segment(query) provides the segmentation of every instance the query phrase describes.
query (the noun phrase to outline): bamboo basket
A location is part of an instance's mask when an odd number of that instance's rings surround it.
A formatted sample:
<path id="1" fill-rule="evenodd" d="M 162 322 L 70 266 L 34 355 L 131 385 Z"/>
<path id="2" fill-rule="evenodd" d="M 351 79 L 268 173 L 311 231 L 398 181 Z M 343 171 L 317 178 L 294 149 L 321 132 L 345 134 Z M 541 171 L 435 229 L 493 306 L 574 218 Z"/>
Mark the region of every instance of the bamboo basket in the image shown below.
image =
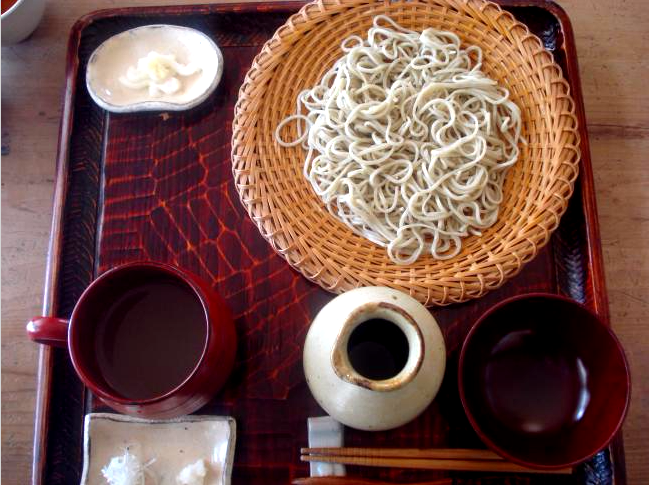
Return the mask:
<path id="1" fill-rule="evenodd" d="M 444 305 L 476 298 L 498 287 L 521 270 L 548 241 L 566 209 L 578 174 L 579 140 L 574 104 L 561 70 L 536 36 L 496 4 L 482 0 L 345 1 L 325 0 L 307 4 L 287 21 L 264 46 L 253 62 L 240 90 L 233 123 L 232 158 L 234 179 L 241 201 L 262 234 L 277 252 L 306 277 L 332 292 L 340 293 L 359 286 L 379 285 L 391 287 L 408 293 L 426 305 Z M 365 37 L 374 15 L 386 14 L 405 27 L 419 31 L 430 26 L 457 33 L 465 47 L 471 44 L 479 46 L 484 52 L 483 71 L 510 91 L 512 100 L 521 108 L 524 136 L 528 144 L 522 147 L 520 159 L 509 171 L 504 186 L 504 197 L 497 222 L 480 236 L 464 238 L 461 253 L 449 260 L 436 260 L 429 254 L 406 266 L 394 264 L 388 257 L 385 249 L 356 234 L 327 210 L 302 173 L 305 154 L 301 146 L 286 148 L 275 143 L 274 132 L 279 122 L 295 111 L 297 93 L 313 86 L 342 54 L 339 43 L 353 33 Z M 285 131 L 287 139 L 297 134 Z"/>

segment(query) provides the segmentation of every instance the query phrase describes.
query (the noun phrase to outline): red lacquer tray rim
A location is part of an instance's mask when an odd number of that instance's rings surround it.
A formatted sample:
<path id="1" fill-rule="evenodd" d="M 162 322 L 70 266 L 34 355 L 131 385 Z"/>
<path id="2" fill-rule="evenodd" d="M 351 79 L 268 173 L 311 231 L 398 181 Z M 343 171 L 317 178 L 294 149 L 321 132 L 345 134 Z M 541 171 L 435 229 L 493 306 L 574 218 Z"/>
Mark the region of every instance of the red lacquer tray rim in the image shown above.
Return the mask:
<path id="1" fill-rule="evenodd" d="M 139 7 L 131 7 L 97 10 L 81 17 L 72 27 L 67 46 L 65 88 L 63 98 L 56 167 L 56 178 L 53 202 L 53 212 L 47 260 L 42 315 L 52 315 L 56 313 L 56 307 L 63 219 L 67 188 L 67 175 L 69 155 L 69 144 L 72 134 L 74 108 L 79 62 L 77 55 L 83 31 L 95 21 L 120 16 L 131 16 L 166 15 L 211 14 L 221 12 L 287 12 L 294 13 L 307 2 L 300 0 L 282 0 L 270 2 L 224 3 L 204 5 L 187 5 Z M 510 7 L 536 7 L 545 10 L 554 16 L 560 24 L 563 36 L 563 48 L 566 54 L 566 73 L 576 107 L 576 113 L 580 123 L 581 155 L 579 180 L 589 258 L 588 265 L 592 270 L 591 280 L 594 310 L 604 322 L 610 325 L 610 321 L 594 183 L 583 99 L 573 30 L 568 15 L 557 3 L 545 0 L 496 0 L 500 5 Z M 48 433 L 49 405 L 53 382 L 53 349 L 42 345 L 39 353 L 32 470 L 32 485 L 41 485 L 46 461 L 46 441 Z M 611 447 L 615 469 L 615 484 L 622 485 L 626 483 L 621 432 Z"/>

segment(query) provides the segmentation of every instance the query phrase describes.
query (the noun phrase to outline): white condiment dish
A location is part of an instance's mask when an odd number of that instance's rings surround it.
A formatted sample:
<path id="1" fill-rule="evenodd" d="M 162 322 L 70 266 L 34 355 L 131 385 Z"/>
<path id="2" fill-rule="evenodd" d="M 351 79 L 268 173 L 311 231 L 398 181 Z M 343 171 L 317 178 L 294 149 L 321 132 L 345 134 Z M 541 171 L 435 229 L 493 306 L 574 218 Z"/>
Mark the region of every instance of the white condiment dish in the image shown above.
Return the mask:
<path id="1" fill-rule="evenodd" d="M 188 416 L 171 420 L 148 420 L 110 413 L 92 413 L 85 416 L 84 443 L 84 465 L 82 474 L 81 485 L 105 485 L 106 481 L 102 474 L 102 468 L 106 467 L 113 457 L 122 456 L 127 448 L 148 469 L 147 473 L 155 477 L 158 483 L 175 484 L 177 476 L 183 469 L 199 460 L 203 460 L 207 473 L 204 479 L 204 485 L 230 485 L 236 436 L 236 424 L 234 418 L 217 416 Z"/>
<path id="2" fill-rule="evenodd" d="M 223 70 L 223 56 L 217 45 L 205 34 L 192 28 L 169 25 L 156 24 L 131 29 L 111 37 L 99 46 L 91 55 L 86 71 L 86 86 L 93 100 L 101 107 L 111 112 L 124 113 L 143 111 L 180 111 L 195 107 L 207 98 L 215 89 L 220 81 Z M 162 93 L 158 96 L 150 96 L 148 88 L 132 89 L 120 82 L 120 77 L 125 76 L 129 68 L 137 66 L 139 59 L 148 56 L 150 52 L 174 56 L 177 62 L 186 65 L 192 64 L 201 67 L 198 71 L 186 77 L 180 77 L 181 89 L 171 94 Z"/>
<path id="3" fill-rule="evenodd" d="M 307 383 L 315 399 L 326 412 L 338 421 L 353 428 L 373 431 L 391 429 L 409 422 L 426 409 L 438 392 L 445 371 L 446 353 L 443 335 L 431 313 L 415 299 L 402 292 L 384 287 L 365 287 L 355 289 L 336 297 L 321 310 L 312 323 L 306 338 L 303 361 Z M 395 363 L 390 369 L 379 370 L 389 359 Z M 385 375 L 375 375 L 386 370 Z"/>

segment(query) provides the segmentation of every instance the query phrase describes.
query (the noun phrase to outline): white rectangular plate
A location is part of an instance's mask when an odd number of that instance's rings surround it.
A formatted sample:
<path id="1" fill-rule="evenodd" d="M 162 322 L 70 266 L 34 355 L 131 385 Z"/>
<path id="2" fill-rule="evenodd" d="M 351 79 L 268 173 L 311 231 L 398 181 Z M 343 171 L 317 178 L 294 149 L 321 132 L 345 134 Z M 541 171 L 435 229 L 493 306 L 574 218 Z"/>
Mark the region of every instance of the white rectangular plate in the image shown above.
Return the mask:
<path id="1" fill-rule="evenodd" d="M 84 439 L 84 465 L 82 474 L 81 485 L 107 485 L 101 471 L 113 457 L 123 455 L 126 447 L 144 464 L 154 459 L 147 469 L 156 480 L 156 485 L 177 485 L 176 477 L 184 467 L 203 459 L 208 471 L 203 485 L 230 485 L 236 435 L 236 424 L 234 418 L 217 416 L 188 416 L 172 420 L 146 420 L 118 414 L 102 413 L 92 413 L 85 416 Z M 147 478 L 147 485 L 154 482 Z"/>

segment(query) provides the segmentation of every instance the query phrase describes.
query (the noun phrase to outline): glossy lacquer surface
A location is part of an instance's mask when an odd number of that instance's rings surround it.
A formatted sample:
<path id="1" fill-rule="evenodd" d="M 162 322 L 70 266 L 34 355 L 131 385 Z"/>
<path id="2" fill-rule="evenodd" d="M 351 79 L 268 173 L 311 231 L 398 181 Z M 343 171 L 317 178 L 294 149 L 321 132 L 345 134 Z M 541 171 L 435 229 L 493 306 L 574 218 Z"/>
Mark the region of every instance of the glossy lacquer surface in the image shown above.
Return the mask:
<path id="1" fill-rule="evenodd" d="M 57 316 L 67 318 L 80 294 L 95 276 L 121 263 L 144 259 L 171 263 L 196 273 L 221 295 L 234 314 L 239 344 L 234 371 L 221 392 L 199 413 L 229 415 L 237 419 L 237 439 L 233 483 L 280 484 L 308 474 L 308 466 L 299 461 L 299 448 L 307 445 L 306 417 L 323 414 L 308 390 L 302 368 L 302 347 L 311 318 L 333 297 L 292 270 L 261 237 L 240 204 L 232 180 L 230 160 L 231 121 L 239 87 L 259 48 L 300 4 L 280 3 L 111 10 L 88 17 L 75 26 L 71 36 L 59 163 L 59 184 L 52 261 L 53 309 Z M 607 322 L 608 316 L 587 140 L 572 34 L 566 15 L 550 3 L 531 8 L 528 1 L 506 7 L 543 39 L 571 83 L 581 125 L 582 157 L 579 183 L 561 225 L 546 248 L 507 284 L 476 301 L 432 310 L 446 338 L 448 363 L 445 378 L 435 402 L 415 421 L 391 431 L 374 433 L 346 430 L 345 446 L 434 447 L 485 447 L 464 415 L 456 387 L 459 348 L 470 327 L 485 310 L 508 296 L 535 291 L 564 294 L 583 302 Z M 149 23 L 167 23 L 191 26 L 211 35 L 223 52 L 225 67 L 221 83 L 212 96 L 198 108 L 189 112 L 110 115 L 92 103 L 84 87 L 84 68 L 91 51 L 111 34 Z M 36 473 L 43 483 L 76 483 L 81 471 L 81 431 L 84 411 L 106 410 L 82 387 L 64 353 L 56 350 L 47 355 L 41 383 L 43 400 L 37 437 Z M 583 467 L 574 476 L 489 475 L 348 467 L 349 474 L 403 482 L 452 476 L 457 484 L 540 484 L 585 483 Z M 606 482 L 612 475 L 608 450 L 596 458 Z M 622 456 L 614 447 L 617 484 L 624 479 Z"/>
<path id="2" fill-rule="evenodd" d="M 460 355 L 458 383 L 462 403 L 472 424 L 483 440 L 498 453 L 522 465 L 548 469 L 569 467 L 582 461 L 604 447 L 619 429 L 628 409 L 630 394 L 630 375 L 624 352 L 615 335 L 596 316 L 574 300 L 556 295 L 537 293 L 517 296 L 501 302 L 484 314 L 473 327 L 466 338 Z"/>
<path id="3" fill-rule="evenodd" d="M 77 301 L 69 321 L 51 317 L 36 317 L 27 324 L 27 336 L 35 341 L 66 348 L 78 377 L 101 401 L 117 411 L 142 418 L 175 418 L 191 413 L 204 406 L 230 375 L 235 358 L 236 336 L 231 313 L 219 295 L 196 275 L 165 263 L 136 261 L 117 266 L 102 274 L 87 287 Z"/>

